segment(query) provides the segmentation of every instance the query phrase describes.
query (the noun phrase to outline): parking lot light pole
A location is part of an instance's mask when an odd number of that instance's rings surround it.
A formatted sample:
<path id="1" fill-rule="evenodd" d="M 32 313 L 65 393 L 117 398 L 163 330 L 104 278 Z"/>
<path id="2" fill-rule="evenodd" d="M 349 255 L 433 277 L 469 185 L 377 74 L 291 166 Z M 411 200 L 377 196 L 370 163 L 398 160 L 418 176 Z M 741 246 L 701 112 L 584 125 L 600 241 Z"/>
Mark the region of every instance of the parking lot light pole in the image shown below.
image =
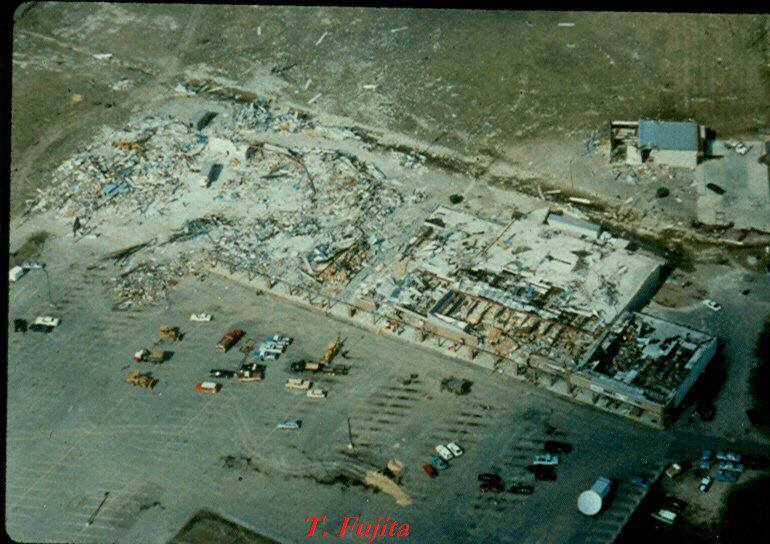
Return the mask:
<path id="1" fill-rule="evenodd" d="M 350 417 L 348 417 L 347 420 L 348 426 L 349 438 L 348 449 L 351 450 L 354 448 L 353 441 L 352 432 L 351 428 Z"/>

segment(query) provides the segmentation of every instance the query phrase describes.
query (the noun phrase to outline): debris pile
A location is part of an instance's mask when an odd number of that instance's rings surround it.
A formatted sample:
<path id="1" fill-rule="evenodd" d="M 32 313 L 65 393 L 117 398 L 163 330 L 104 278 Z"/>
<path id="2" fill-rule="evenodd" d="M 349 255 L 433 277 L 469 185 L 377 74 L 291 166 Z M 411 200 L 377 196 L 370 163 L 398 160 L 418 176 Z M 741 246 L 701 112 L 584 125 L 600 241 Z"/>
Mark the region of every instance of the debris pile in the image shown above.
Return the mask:
<path id="1" fill-rule="evenodd" d="M 190 271 L 189 267 L 176 261 L 162 264 L 145 262 L 132 268 L 113 279 L 115 283 L 114 290 L 116 298 L 122 303 L 124 308 L 133 305 L 157 304 L 166 299 L 168 289 L 174 285 Z"/>

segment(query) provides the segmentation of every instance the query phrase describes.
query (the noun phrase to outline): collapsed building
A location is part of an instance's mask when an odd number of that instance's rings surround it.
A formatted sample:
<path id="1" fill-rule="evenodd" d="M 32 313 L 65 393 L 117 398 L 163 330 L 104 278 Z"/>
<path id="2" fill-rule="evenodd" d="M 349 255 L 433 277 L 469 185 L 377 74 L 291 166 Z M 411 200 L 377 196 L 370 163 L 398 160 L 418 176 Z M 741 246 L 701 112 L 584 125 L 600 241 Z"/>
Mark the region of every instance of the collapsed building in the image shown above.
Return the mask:
<path id="1" fill-rule="evenodd" d="M 424 222 L 422 231 L 413 238 L 391 274 L 373 275 L 358 288 L 356 305 L 363 310 L 386 312 L 419 328 L 421 340 L 433 335 L 468 349 L 473 359 L 482 352 L 492 356 L 498 369 L 572 397 L 662 427 L 709 362 L 716 346 L 715 338 L 637 313 L 652 297 L 664 280 L 664 263 L 655 256 L 585 220 L 541 209 L 503 226 L 447 207 L 438 207 Z M 653 335 L 644 357 L 635 357 L 636 351 L 615 349 L 612 341 L 629 336 L 617 327 L 628 322 L 628 315 L 641 322 L 655 321 L 655 330 L 674 332 L 662 340 Z M 648 357 L 657 347 L 663 349 L 653 364 Z"/>

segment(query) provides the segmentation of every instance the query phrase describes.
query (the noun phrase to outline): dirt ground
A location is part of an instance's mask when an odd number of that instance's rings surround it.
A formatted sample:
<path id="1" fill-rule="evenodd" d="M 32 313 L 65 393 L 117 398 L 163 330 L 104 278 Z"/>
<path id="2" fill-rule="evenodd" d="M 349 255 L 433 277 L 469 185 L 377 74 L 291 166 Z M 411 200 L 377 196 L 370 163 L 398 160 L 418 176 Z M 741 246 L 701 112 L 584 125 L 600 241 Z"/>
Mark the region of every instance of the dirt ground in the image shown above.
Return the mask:
<path id="1" fill-rule="evenodd" d="M 51 167 L 80 146 L 93 127 L 117 122 L 187 76 L 213 77 L 262 94 L 306 103 L 319 95 L 311 107 L 471 155 L 482 153 L 524 167 L 543 154 L 563 162 L 563 148 L 574 153 L 593 129 L 604 135 L 610 119 L 639 117 L 694 118 L 727 136 L 768 131 L 768 17 L 761 15 L 518 12 L 204 5 L 98 4 L 37 2 L 23 5 L 15 14 L 13 63 L 12 210 L 17 213 Z M 95 60 L 93 53 L 113 53 L 111 61 Z"/>

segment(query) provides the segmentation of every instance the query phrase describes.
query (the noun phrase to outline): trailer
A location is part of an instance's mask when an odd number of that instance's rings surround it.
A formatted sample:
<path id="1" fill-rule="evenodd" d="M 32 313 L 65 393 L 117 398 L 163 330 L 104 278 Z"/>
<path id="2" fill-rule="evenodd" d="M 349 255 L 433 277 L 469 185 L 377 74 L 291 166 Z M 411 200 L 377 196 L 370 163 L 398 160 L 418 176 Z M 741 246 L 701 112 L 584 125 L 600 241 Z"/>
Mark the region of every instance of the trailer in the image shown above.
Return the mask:
<path id="1" fill-rule="evenodd" d="M 218 393 L 221 388 L 221 384 L 214 382 L 208 381 L 204 381 L 196 384 L 194 388 L 198 391 L 209 393 Z"/>
<path id="2" fill-rule="evenodd" d="M 221 351 L 226 352 L 233 346 L 245 335 L 244 331 L 238 329 L 234 329 L 228 333 L 223 336 L 218 342 L 216 347 Z"/>

